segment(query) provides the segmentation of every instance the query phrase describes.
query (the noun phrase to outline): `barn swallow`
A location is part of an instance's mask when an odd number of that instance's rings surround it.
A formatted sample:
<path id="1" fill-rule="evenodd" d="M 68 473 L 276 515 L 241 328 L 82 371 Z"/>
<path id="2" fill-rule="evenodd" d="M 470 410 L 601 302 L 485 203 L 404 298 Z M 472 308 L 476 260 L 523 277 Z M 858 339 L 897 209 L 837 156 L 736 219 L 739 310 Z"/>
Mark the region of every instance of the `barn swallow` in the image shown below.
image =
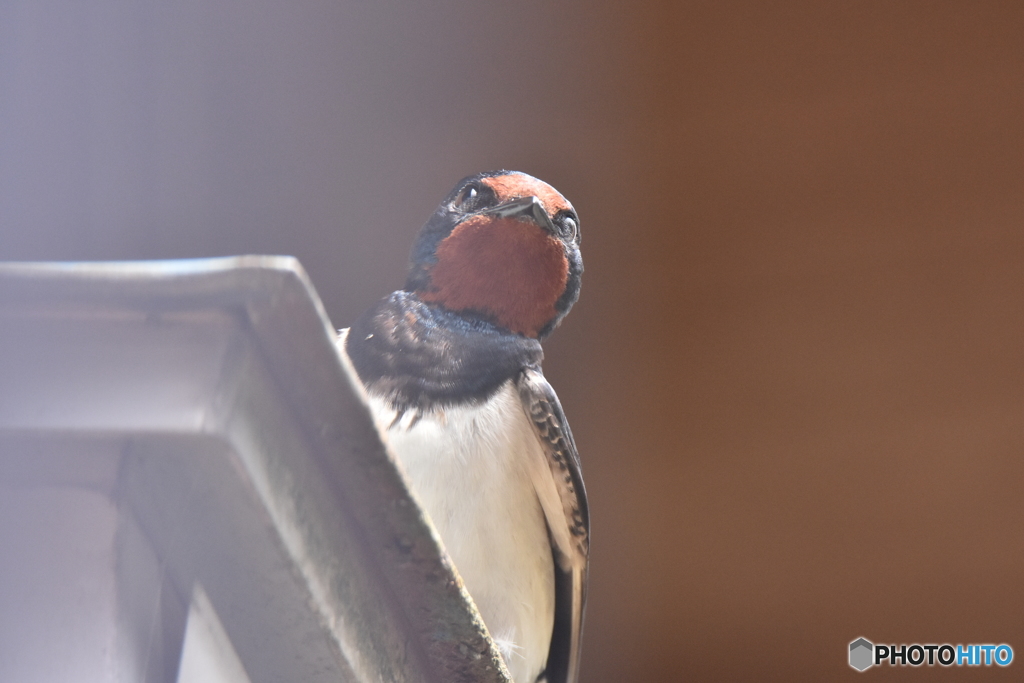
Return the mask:
<path id="1" fill-rule="evenodd" d="M 418 235 L 405 288 L 389 295 L 358 319 L 339 339 L 365 387 L 375 421 L 408 476 L 415 494 L 434 524 L 516 683 L 573 683 L 577 680 L 588 567 L 589 514 L 577 449 L 558 398 L 540 370 L 543 354 L 540 341 L 553 331 L 578 299 L 582 270 L 578 213 L 552 186 L 523 173 L 496 170 L 464 178 L 442 202 Z"/>

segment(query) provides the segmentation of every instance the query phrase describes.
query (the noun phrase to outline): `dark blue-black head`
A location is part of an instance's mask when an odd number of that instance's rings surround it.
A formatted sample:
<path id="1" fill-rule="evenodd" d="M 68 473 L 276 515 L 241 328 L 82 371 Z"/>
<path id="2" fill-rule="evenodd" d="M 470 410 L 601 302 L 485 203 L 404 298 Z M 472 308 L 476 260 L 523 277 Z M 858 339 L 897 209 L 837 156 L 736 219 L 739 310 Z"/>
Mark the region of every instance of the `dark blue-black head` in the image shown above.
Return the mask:
<path id="1" fill-rule="evenodd" d="M 412 264 L 405 290 L 415 292 L 422 300 L 471 318 L 480 318 L 515 333 L 541 339 L 555 328 L 578 298 L 583 267 L 579 246 L 580 241 L 579 218 L 571 204 L 553 187 L 527 174 L 510 171 L 492 171 L 464 178 L 442 202 L 421 231 L 412 253 Z"/>

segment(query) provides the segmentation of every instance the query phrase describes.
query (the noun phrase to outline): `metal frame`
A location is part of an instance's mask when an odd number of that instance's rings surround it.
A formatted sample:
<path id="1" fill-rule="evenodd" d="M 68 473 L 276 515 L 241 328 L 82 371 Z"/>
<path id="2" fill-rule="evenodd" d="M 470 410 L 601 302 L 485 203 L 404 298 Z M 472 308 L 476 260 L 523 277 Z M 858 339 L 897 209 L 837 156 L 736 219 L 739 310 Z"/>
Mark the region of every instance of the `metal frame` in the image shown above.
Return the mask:
<path id="1" fill-rule="evenodd" d="M 251 683 L 289 681 L 507 681 L 507 672 L 456 572 L 373 426 L 358 379 L 334 346 L 334 330 L 298 261 L 284 257 L 242 257 L 188 261 L 58 264 L 0 264 L 0 545 L 9 550 L 0 556 L 0 679 L 176 681 L 186 626 L 207 600 Z"/>

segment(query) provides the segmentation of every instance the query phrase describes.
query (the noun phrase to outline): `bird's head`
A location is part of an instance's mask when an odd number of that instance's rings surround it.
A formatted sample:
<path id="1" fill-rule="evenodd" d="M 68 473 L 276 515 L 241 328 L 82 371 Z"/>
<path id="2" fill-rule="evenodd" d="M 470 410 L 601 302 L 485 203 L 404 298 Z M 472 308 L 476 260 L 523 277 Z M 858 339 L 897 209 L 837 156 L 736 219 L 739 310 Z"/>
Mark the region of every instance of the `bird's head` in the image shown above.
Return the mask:
<path id="1" fill-rule="evenodd" d="M 470 176 L 460 181 L 433 214 L 420 233 L 412 253 L 412 267 L 405 287 L 426 302 L 469 317 L 482 319 L 518 334 L 541 339 L 554 329 L 578 298 L 582 271 L 579 219 L 571 204 L 550 185 L 522 172 L 494 171 Z"/>

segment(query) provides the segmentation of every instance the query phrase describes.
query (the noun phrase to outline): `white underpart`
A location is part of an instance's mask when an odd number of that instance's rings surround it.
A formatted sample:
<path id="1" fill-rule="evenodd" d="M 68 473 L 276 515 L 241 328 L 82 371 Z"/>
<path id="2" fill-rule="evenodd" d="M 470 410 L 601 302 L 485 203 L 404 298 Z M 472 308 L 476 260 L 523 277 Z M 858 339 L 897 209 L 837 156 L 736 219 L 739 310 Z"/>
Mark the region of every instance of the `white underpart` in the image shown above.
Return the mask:
<path id="1" fill-rule="evenodd" d="M 412 410 L 392 426 L 397 413 L 383 400 L 370 396 L 370 403 L 378 426 L 408 474 L 416 494 L 432 520 L 501 652 L 516 683 L 533 683 L 545 666 L 552 634 L 554 607 L 554 565 L 545 519 L 533 481 L 551 478 L 545 455 L 511 380 L 487 401 L 477 406 L 449 407 L 441 411 L 424 413 L 414 423 Z"/>

